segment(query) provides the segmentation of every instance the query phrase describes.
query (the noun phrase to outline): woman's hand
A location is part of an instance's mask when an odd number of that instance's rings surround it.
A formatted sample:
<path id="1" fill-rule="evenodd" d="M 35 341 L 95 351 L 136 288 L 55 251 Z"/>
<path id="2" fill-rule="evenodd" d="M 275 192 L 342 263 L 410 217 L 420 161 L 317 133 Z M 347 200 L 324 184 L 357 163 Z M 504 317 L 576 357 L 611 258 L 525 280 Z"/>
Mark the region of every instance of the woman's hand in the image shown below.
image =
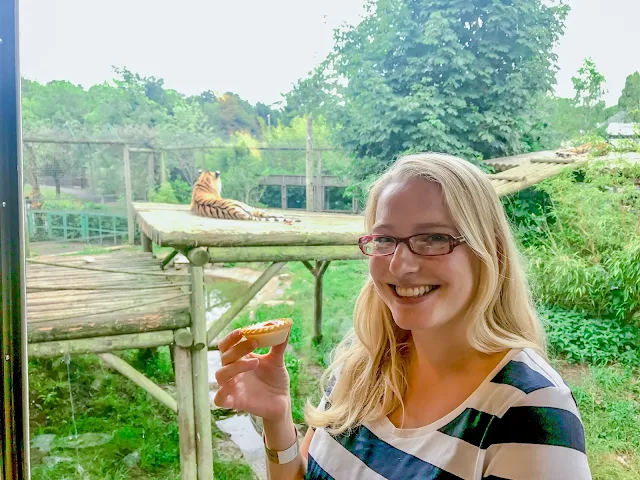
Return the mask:
<path id="1" fill-rule="evenodd" d="M 284 354 L 288 340 L 279 345 L 272 347 L 267 355 L 259 355 L 252 353 L 256 346 L 254 340 L 240 342 L 242 336 L 239 330 L 235 330 L 220 341 L 219 348 L 223 367 L 214 374 L 220 387 L 214 398 L 214 403 L 219 407 L 243 411 L 263 418 L 267 420 L 276 420 L 290 414 L 290 383 L 289 376 L 284 363 Z"/>

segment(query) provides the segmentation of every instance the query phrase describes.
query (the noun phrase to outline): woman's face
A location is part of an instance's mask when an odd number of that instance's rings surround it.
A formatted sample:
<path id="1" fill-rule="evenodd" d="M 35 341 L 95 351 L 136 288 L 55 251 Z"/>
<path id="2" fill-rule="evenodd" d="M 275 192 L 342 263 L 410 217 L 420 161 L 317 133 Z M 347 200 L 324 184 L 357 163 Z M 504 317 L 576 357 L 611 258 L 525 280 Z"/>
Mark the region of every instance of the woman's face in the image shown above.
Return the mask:
<path id="1" fill-rule="evenodd" d="M 402 329 L 414 331 L 457 324 L 462 321 L 473 296 L 478 276 L 480 260 L 465 243 L 458 246 L 448 255 L 427 257 L 414 254 L 405 243 L 399 243 L 393 256 L 370 257 L 369 270 L 378 293 L 390 310 L 397 325 Z M 440 185 L 426 180 L 414 180 L 409 182 L 398 182 L 388 185 L 382 192 L 377 206 L 375 224 L 371 233 L 402 237 L 427 233 L 449 234 L 455 237 L 460 235 L 445 205 Z"/>

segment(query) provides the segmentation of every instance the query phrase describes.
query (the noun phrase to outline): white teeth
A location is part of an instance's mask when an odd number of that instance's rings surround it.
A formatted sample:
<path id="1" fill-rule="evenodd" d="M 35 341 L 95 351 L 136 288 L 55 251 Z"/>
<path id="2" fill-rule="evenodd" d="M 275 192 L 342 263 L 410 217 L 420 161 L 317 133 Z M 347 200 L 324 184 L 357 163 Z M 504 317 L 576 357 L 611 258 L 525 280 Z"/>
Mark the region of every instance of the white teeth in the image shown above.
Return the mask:
<path id="1" fill-rule="evenodd" d="M 395 286 L 396 293 L 400 296 L 405 297 L 414 297 L 421 296 L 429 292 L 436 287 L 427 285 L 426 286 L 407 288 Z"/>

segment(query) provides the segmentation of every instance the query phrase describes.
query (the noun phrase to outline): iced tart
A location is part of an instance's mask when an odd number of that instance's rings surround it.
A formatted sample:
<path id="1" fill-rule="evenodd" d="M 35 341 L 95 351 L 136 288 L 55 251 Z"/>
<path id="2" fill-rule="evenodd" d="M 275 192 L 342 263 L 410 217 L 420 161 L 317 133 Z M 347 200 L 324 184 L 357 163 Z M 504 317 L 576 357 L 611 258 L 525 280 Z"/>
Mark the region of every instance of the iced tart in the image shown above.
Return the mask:
<path id="1" fill-rule="evenodd" d="M 243 336 L 247 340 L 254 340 L 258 343 L 256 348 L 269 347 L 281 344 L 285 342 L 293 323 L 292 318 L 280 318 L 250 325 L 245 327 L 240 330 Z"/>

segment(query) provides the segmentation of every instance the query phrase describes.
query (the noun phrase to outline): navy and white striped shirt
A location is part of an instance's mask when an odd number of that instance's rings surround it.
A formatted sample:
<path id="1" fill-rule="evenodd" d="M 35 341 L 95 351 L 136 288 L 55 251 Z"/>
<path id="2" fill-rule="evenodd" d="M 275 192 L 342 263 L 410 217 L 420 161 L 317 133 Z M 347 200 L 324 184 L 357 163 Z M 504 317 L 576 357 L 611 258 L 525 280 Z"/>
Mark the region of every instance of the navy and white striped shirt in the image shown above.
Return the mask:
<path id="1" fill-rule="evenodd" d="M 427 426 L 411 429 L 398 429 L 386 417 L 377 422 L 366 422 L 348 435 L 333 437 L 323 429 L 316 430 L 309 449 L 307 480 L 358 480 L 455 479 L 580 480 L 591 479 L 585 448 L 584 429 L 572 393 L 555 370 L 533 350 L 511 350 L 495 369 L 466 401 L 448 415 Z"/>

